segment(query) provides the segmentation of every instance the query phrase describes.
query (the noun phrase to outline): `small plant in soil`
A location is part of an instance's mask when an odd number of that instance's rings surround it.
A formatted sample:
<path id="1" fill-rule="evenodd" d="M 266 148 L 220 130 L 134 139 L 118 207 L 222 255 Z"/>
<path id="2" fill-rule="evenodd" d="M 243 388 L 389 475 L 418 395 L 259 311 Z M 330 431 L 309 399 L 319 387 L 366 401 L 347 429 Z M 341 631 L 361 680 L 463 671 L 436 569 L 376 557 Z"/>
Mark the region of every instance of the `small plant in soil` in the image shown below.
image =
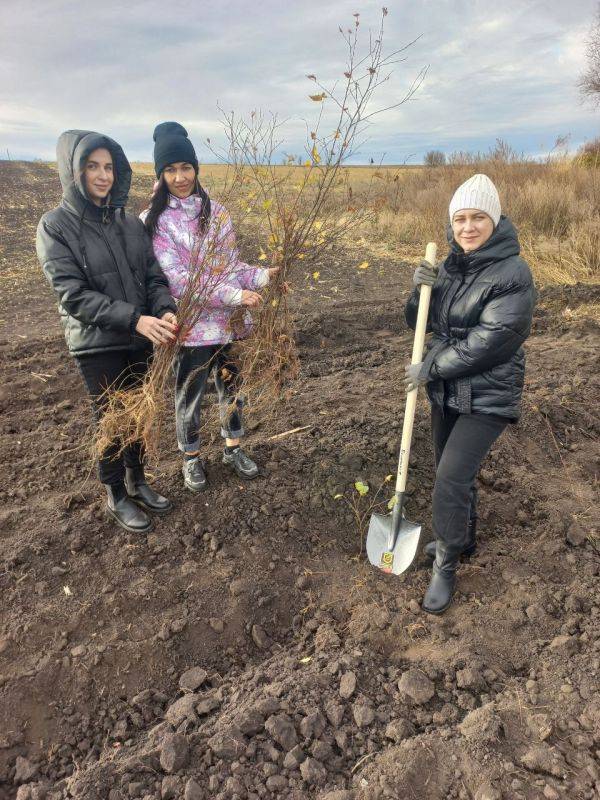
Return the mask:
<path id="1" fill-rule="evenodd" d="M 395 502 L 395 495 L 387 501 L 382 497 L 385 488 L 392 480 L 394 476 L 390 474 L 386 476 L 373 494 L 368 484 L 360 479 L 356 480 L 353 485 L 353 490 L 348 494 L 336 494 L 333 499 L 343 501 L 350 509 L 353 515 L 359 542 L 359 555 L 363 553 L 365 539 L 371 515 L 375 513 L 384 513 L 385 509 L 391 510 Z"/>

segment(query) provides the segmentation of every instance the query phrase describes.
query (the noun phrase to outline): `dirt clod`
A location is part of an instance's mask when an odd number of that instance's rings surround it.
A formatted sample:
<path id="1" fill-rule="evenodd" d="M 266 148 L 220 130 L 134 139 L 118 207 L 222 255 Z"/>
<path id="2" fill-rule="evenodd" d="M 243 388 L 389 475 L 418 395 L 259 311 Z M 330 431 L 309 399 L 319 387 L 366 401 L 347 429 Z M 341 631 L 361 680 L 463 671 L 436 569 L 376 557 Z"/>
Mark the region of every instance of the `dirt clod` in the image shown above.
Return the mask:
<path id="1" fill-rule="evenodd" d="M 408 669 L 402 676 L 398 682 L 398 688 L 400 692 L 410 698 L 417 705 L 425 704 L 432 699 L 435 693 L 435 687 L 433 683 L 425 674 L 422 670 L 416 669 Z"/>
<path id="2" fill-rule="evenodd" d="M 487 781 L 477 789 L 474 796 L 474 800 L 502 800 L 502 792 L 497 787 Z"/>
<path id="3" fill-rule="evenodd" d="M 546 744 L 540 744 L 530 747 L 522 757 L 521 762 L 525 767 L 533 772 L 550 774 L 559 777 L 563 775 L 565 770 L 565 765 L 564 760 L 560 753 L 550 746 Z"/>
<path id="4" fill-rule="evenodd" d="M 183 696 L 168 707 L 165 713 L 165 719 L 174 727 L 178 727 L 182 722 L 187 721 L 193 722 L 197 721 L 197 717 L 195 709 L 196 704 L 200 698 L 197 694 L 192 693 Z"/>
<path id="5" fill-rule="evenodd" d="M 312 757 L 308 757 L 300 766 L 300 770 L 303 780 L 312 785 L 323 785 L 327 779 L 327 772 L 322 763 Z"/>
<path id="6" fill-rule="evenodd" d="M 260 649 L 266 649 L 271 646 L 271 641 L 270 637 L 266 634 L 265 630 L 259 625 L 253 625 L 251 632 L 252 638 L 256 646 Z"/>
<path id="7" fill-rule="evenodd" d="M 195 692 L 206 680 L 208 676 L 206 670 L 199 667 L 194 667 L 181 674 L 179 681 L 179 687 L 184 690 Z"/>
<path id="8" fill-rule="evenodd" d="M 38 766 L 27 759 L 20 756 L 17 756 L 15 764 L 14 784 L 25 784 L 32 780 L 38 773 Z"/>
<path id="9" fill-rule="evenodd" d="M 326 725 L 326 721 L 319 709 L 316 709 L 307 714 L 302 720 L 299 727 L 301 735 L 306 739 L 317 738 L 324 732 Z"/>
<path id="10" fill-rule="evenodd" d="M 186 782 L 184 793 L 184 800 L 205 800 L 205 795 L 199 783 L 195 779 L 191 778 Z"/>
<path id="11" fill-rule="evenodd" d="M 174 773 L 179 771 L 187 764 L 189 756 L 189 747 L 186 737 L 177 733 L 166 735 L 163 741 L 160 753 L 160 763 L 163 770 L 168 773 Z"/>
<path id="12" fill-rule="evenodd" d="M 342 675 L 340 681 L 339 692 L 341 699 L 349 699 L 353 694 L 356 688 L 357 681 L 355 673 L 352 671 L 348 671 Z"/>
<path id="13" fill-rule="evenodd" d="M 493 703 L 488 703 L 469 712 L 458 726 L 461 733 L 465 738 L 472 741 L 489 742 L 497 741 L 502 734 L 503 730 L 502 722 Z"/>
<path id="14" fill-rule="evenodd" d="M 293 749 L 298 742 L 298 737 L 292 719 L 286 714 L 271 715 L 265 722 L 265 727 L 267 731 L 276 742 L 287 752 Z"/>
<path id="15" fill-rule="evenodd" d="M 232 726 L 227 729 L 214 735 L 207 743 L 217 758 L 219 758 L 230 761 L 242 754 L 245 750 L 247 743 L 240 730 Z"/>
<path id="16" fill-rule="evenodd" d="M 370 707 L 361 702 L 357 702 L 352 706 L 353 717 L 358 727 L 360 728 L 369 726 L 373 721 L 375 717 L 374 710 Z"/>
<path id="17" fill-rule="evenodd" d="M 385 729 L 385 737 L 397 743 L 414 735 L 414 727 L 407 719 L 398 719 L 390 722 Z"/>
<path id="18" fill-rule="evenodd" d="M 178 797 L 180 789 L 180 782 L 178 777 L 173 775 L 168 775 L 163 778 L 161 786 L 161 800 L 173 800 Z"/>

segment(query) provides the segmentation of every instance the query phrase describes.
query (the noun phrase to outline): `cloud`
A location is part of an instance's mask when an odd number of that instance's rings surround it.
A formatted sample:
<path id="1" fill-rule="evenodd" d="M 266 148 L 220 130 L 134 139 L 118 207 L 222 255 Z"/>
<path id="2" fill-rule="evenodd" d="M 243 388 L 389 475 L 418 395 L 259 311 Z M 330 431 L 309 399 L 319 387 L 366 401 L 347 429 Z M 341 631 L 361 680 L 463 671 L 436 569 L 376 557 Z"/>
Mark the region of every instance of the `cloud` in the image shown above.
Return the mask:
<path id="1" fill-rule="evenodd" d="M 0 65 L 4 78 L 0 94 L 0 149 L 16 157 L 53 157 L 55 140 L 63 129 L 78 127 L 105 131 L 121 141 L 133 160 L 148 160 L 152 153 L 152 129 L 159 120 L 176 119 L 187 125 L 202 159 L 211 160 L 204 139 L 220 139 L 219 107 L 245 114 L 259 107 L 287 118 L 283 151 L 301 153 L 304 145 L 305 121 L 314 119 L 317 109 L 307 96 L 315 88 L 304 76 L 314 72 L 327 84 L 340 78 L 345 66 L 345 48 L 337 25 L 352 25 L 354 11 L 361 11 L 361 34 L 378 24 L 380 5 L 372 0 L 306 0 L 284 3 L 279 0 L 223 0 L 217 4 L 187 0 L 132 0 L 126 5 L 117 0 L 57 0 L 45 4 L 32 0 L 9 0 L 0 11 Z M 575 82 L 584 64 L 584 39 L 595 14 L 596 0 L 505 1 L 501 8 L 483 0 L 425 0 L 418 4 L 390 5 L 384 41 L 394 49 L 420 36 L 377 99 L 383 108 L 401 98 L 423 65 L 430 64 L 426 80 L 415 97 L 401 107 L 375 118 L 359 158 L 401 163 L 408 155 L 419 161 L 427 149 L 487 149 L 499 135 L 527 153 L 551 147 L 557 135 L 571 133 L 574 145 L 597 134 L 597 112 L 580 104 Z"/>

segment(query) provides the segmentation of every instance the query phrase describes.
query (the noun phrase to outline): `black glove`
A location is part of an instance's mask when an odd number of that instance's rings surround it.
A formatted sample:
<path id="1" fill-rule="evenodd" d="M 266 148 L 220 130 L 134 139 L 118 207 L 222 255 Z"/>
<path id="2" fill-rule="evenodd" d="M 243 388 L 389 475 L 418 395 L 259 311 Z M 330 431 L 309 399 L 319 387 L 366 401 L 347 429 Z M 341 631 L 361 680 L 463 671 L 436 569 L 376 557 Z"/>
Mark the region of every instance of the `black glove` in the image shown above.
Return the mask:
<path id="1" fill-rule="evenodd" d="M 423 259 L 415 271 L 413 278 L 413 283 L 417 288 L 424 284 L 431 286 L 434 284 L 437 275 L 437 271 L 436 267 L 432 266 L 427 260 Z"/>
<path id="2" fill-rule="evenodd" d="M 421 371 L 423 366 L 423 362 L 415 364 L 410 364 L 405 366 L 405 374 L 404 383 L 406 392 L 409 392 L 418 387 L 425 384 L 430 380 L 429 376 L 422 376 Z"/>

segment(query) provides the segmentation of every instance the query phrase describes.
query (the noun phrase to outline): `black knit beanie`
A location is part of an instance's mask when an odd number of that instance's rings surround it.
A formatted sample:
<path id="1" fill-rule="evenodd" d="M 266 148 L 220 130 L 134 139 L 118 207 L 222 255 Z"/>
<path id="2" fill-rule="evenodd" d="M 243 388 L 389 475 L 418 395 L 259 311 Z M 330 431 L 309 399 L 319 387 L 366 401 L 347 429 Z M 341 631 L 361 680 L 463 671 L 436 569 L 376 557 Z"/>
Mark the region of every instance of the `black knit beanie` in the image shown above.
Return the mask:
<path id="1" fill-rule="evenodd" d="M 178 162 L 186 162 L 191 164 L 198 170 L 198 162 L 193 145 L 189 139 L 186 129 L 177 122 L 164 122 L 156 126 L 153 136 L 155 142 L 154 151 L 154 159 L 156 176 L 159 177 L 166 166 Z"/>

